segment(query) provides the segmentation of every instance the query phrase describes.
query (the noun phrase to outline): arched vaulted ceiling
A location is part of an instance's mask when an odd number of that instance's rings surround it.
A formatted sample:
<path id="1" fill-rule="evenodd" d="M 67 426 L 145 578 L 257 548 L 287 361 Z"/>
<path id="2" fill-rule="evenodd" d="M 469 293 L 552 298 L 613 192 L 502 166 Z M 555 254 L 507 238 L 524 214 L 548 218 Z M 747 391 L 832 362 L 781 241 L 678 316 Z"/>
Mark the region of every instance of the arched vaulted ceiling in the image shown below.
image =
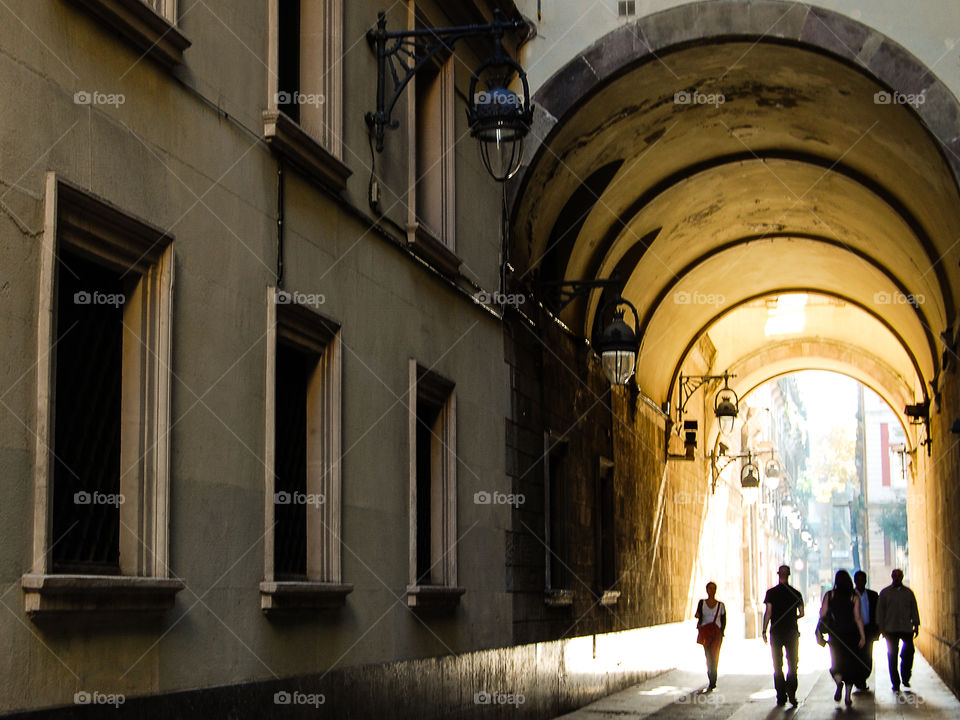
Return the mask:
<path id="1" fill-rule="evenodd" d="M 512 261 L 526 279 L 584 281 L 619 276 L 624 296 L 639 309 L 643 341 L 636 382 L 656 402 L 672 401 L 677 375 L 696 341 L 707 333 L 717 350 L 714 372 L 741 366 L 746 385 L 789 368 L 824 367 L 860 377 L 893 405 L 922 401 L 937 382 L 944 342 L 955 324 L 960 248 L 960 192 L 943 148 L 916 109 L 928 96 L 919 93 L 914 106 L 882 102 L 893 90 L 856 58 L 843 58 L 810 44 L 766 37 L 707 37 L 652 50 L 641 32 L 630 51 L 613 43 L 622 60 L 607 59 L 606 71 L 584 79 L 582 71 L 562 71 L 536 94 L 555 122 L 525 169 L 512 206 Z M 837 300 L 819 304 L 804 335 L 788 340 L 758 334 L 756 324 L 766 307 L 759 299 L 804 290 Z M 560 318 L 578 333 L 591 338 L 600 299 L 599 291 L 566 307 Z M 571 85 L 580 82 L 582 93 L 573 100 Z M 602 42 L 584 54 L 595 58 Z"/>

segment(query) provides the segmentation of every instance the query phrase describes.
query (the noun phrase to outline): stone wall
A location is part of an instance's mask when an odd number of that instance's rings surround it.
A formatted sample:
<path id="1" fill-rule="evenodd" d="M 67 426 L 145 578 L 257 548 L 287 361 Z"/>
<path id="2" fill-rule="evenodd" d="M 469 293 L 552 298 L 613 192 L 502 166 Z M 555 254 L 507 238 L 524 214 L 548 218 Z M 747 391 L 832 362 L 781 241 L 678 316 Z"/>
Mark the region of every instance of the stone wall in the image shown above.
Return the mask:
<path id="1" fill-rule="evenodd" d="M 699 545 L 709 503 L 708 468 L 705 461 L 665 460 L 665 415 L 633 389 L 610 389 L 594 354 L 551 322 L 541 322 L 539 329 L 516 317 L 505 324 L 506 360 L 510 367 L 512 399 L 506 439 L 507 469 L 515 493 L 524 495 L 525 502 L 513 512 L 513 526 L 507 537 L 506 567 L 508 591 L 513 593 L 515 643 L 530 642 L 680 621 L 691 613 Z M 567 444 L 565 470 L 571 481 L 569 526 L 572 606 L 550 607 L 546 601 L 546 564 L 544 492 L 544 435 L 550 433 Z M 618 602 L 609 608 L 600 604 L 595 518 L 597 501 L 593 491 L 602 457 L 612 461 L 615 502 L 614 524 Z"/>
<path id="2" fill-rule="evenodd" d="M 960 693 L 960 541 L 960 516 L 957 511 L 960 506 L 960 440 L 951 431 L 952 422 L 960 416 L 960 394 L 955 369 L 944 374 L 942 401 L 938 412 L 932 405 L 930 430 L 933 440 L 929 458 L 924 448 L 919 448 L 914 461 L 918 471 L 909 478 L 907 507 L 908 512 L 910 576 L 905 580 L 917 594 L 922 630 L 917 641 L 917 647 L 955 694 Z"/>

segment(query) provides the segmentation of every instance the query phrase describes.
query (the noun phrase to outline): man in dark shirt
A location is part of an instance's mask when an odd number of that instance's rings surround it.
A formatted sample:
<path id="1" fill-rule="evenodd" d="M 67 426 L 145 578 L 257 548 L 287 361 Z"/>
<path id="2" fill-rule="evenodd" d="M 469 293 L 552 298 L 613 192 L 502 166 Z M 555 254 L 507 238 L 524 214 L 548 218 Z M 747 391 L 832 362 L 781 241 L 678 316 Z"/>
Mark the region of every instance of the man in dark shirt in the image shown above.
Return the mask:
<path id="1" fill-rule="evenodd" d="M 857 686 L 861 691 L 869 689 L 866 681 L 872 672 L 873 662 L 873 649 L 874 643 L 879 637 L 879 627 L 877 623 L 877 615 L 878 593 L 866 587 L 867 575 L 862 569 L 854 574 L 855 591 L 861 604 L 861 616 L 864 625 L 865 643 L 861 651 L 861 658 L 865 667 L 862 684 Z"/>
<path id="2" fill-rule="evenodd" d="M 768 626 L 771 626 L 770 639 L 774 670 L 774 681 L 777 697 L 777 706 L 784 706 L 788 699 L 793 706 L 797 706 L 798 702 L 796 698 L 799 630 L 796 621 L 804 616 L 804 602 L 800 592 L 788 584 L 791 569 L 786 565 L 781 565 L 778 569 L 779 584 L 767 590 L 764 600 L 765 606 L 762 634 L 764 642 L 768 641 Z M 783 658 L 785 652 L 787 663 L 787 676 L 783 675 Z"/>

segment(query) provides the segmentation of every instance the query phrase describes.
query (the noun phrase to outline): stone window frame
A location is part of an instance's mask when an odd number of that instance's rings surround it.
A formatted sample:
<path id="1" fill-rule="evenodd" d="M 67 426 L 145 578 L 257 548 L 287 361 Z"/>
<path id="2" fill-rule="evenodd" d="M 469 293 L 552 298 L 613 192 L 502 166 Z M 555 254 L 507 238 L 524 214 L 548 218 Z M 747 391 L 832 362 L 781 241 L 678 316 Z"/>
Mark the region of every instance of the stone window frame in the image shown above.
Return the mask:
<path id="1" fill-rule="evenodd" d="M 456 65 L 456 55 L 442 56 L 434 82 L 436 97 L 428 116 L 437 119 L 429 138 L 420 137 L 422 129 L 418 117 L 421 111 L 418 107 L 418 79 L 415 75 L 407 86 L 408 188 L 407 201 L 408 213 L 407 224 L 408 242 L 411 248 L 445 274 L 454 277 L 458 275 L 461 262 L 456 253 Z M 431 188 L 430 201 L 437 206 L 429 208 L 429 212 L 438 216 L 437 227 L 430 227 L 422 221 L 425 212 L 422 185 L 426 179 L 432 181 L 437 187 Z M 408 10 L 408 29 L 432 26 L 417 10 L 415 1 L 411 1 Z M 439 148 L 439 158 L 429 158 L 429 173 L 419 174 L 421 163 L 418 156 L 423 147 Z"/>
<path id="2" fill-rule="evenodd" d="M 277 153 L 286 158 L 310 180 L 333 192 L 340 193 L 346 189 L 348 177 L 353 173 L 343 162 L 343 0 L 300 0 L 311 3 L 319 26 L 314 34 L 323 38 L 318 48 L 310 45 L 313 54 L 307 59 L 324 67 L 336 67 L 335 71 L 322 72 L 305 94 L 313 94 L 323 98 L 314 119 L 319 131 L 292 118 L 279 108 L 280 48 L 280 0 L 267 0 L 268 22 L 267 89 L 266 109 L 262 113 L 265 140 Z M 301 64 L 310 64 L 303 61 L 303 51 L 301 46 Z"/>
<path id="3" fill-rule="evenodd" d="M 457 537 L 457 419 L 455 383 L 420 365 L 414 358 L 409 361 L 408 420 L 409 456 L 409 581 L 406 589 L 407 605 L 413 608 L 451 608 L 456 606 L 466 589 L 458 586 Z M 421 398 L 440 408 L 441 435 L 433 439 L 440 443 L 441 461 L 431 482 L 438 482 L 441 507 L 431 504 L 431 533 L 438 530 L 440 557 L 434 561 L 434 566 L 439 566 L 441 579 L 440 583 L 420 584 L 418 576 L 418 527 L 417 504 L 418 467 L 417 448 L 418 402 Z"/>
<path id="4" fill-rule="evenodd" d="M 183 63 L 183 53 L 192 43 L 178 30 L 178 0 L 71 0 L 77 5 L 83 8 L 117 31 L 139 50 L 169 70 Z M 161 12 L 156 8 L 159 3 Z"/>
<path id="5" fill-rule="evenodd" d="M 269 285 L 267 292 L 264 477 L 265 489 L 264 579 L 260 584 L 261 610 L 268 616 L 284 611 L 324 610 L 342 606 L 354 586 L 342 581 L 342 474 L 342 346 L 340 325 L 308 307 L 289 302 L 297 296 Z M 307 576 L 305 580 L 283 581 L 276 579 L 274 569 L 275 477 L 276 369 L 277 347 L 280 339 L 318 357 L 315 373 L 306 397 L 308 429 L 307 494 L 322 494 L 324 501 L 307 513 Z"/>
<path id="6" fill-rule="evenodd" d="M 37 398 L 35 439 L 33 560 L 31 570 L 21 578 L 26 613 L 32 617 L 61 612 L 133 610 L 158 611 L 171 608 L 184 583 L 169 576 L 170 419 L 174 253 L 173 236 L 51 172 L 46 175 L 43 231 L 40 253 L 37 344 Z M 136 272 L 140 277 L 135 297 L 125 311 L 123 414 L 137 422 L 123 422 L 121 436 L 121 482 L 121 491 L 127 499 L 121 509 L 121 526 L 135 531 L 120 534 L 120 575 L 53 573 L 50 553 L 52 525 L 53 437 L 56 383 L 56 325 L 58 248 L 74 250 L 108 266 Z"/>

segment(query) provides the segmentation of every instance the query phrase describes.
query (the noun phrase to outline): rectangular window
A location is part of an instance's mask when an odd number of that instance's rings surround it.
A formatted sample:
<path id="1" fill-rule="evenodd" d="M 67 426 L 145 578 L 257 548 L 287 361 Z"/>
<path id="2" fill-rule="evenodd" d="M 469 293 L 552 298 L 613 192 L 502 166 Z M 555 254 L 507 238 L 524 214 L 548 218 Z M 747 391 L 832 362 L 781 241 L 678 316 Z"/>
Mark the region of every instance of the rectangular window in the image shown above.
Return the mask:
<path id="1" fill-rule="evenodd" d="M 261 606 L 264 611 L 315 608 L 341 604 L 353 586 L 342 584 L 341 559 L 341 351 L 339 326 L 307 306 L 289 302 L 300 295 L 268 288 L 267 376 L 266 489 L 265 581 L 261 585 Z"/>
<path id="2" fill-rule="evenodd" d="M 60 252 L 58 266 L 55 403 L 52 537 L 57 539 L 52 548 L 53 572 L 92 574 L 120 574 L 121 441 L 124 299 L 130 293 L 122 272 L 95 263 L 65 249 Z"/>
<path id="3" fill-rule="evenodd" d="M 622 17 L 635 16 L 636 14 L 636 4 L 635 0 L 618 0 L 618 16 Z"/>
<path id="4" fill-rule="evenodd" d="M 276 27 L 271 39 L 275 47 L 270 57 L 276 59 L 271 64 L 270 88 L 276 88 L 272 93 L 272 106 L 283 112 L 301 126 L 304 131 L 338 160 L 342 157 L 342 0 L 271 0 Z"/>
<path id="5" fill-rule="evenodd" d="M 452 252 L 455 248 L 455 114 L 454 59 L 447 55 L 441 62 L 424 64 L 415 79 L 415 198 L 415 221 L 419 228 Z"/>
<path id="6" fill-rule="evenodd" d="M 409 605 L 424 605 L 429 598 L 453 601 L 464 591 L 457 587 L 457 510 L 456 401 L 454 384 L 410 360 L 409 419 L 410 461 L 410 584 L 407 590 Z"/>
<path id="7" fill-rule="evenodd" d="M 614 472 L 613 465 L 606 461 L 602 461 L 597 483 L 595 503 L 596 513 L 595 521 L 597 557 L 596 561 L 598 590 L 602 593 L 613 589 L 617 581 L 616 558 Z"/>
<path id="8" fill-rule="evenodd" d="M 569 543 L 570 523 L 570 510 L 569 479 L 567 475 L 567 442 L 558 440 L 550 432 L 545 437 L 545 534 L 546 556 L 546 587 L 549 594 L 563 593 L 570 590 L 570 547 Z"/>
<path id="9" fill-rule="evenodd" d="M 168 579 L 169 433 L 173 251 L 170 236 L 50 173 L 46 181 L 46 223 L 41 258 L 38 346 L 34 566 L 23 579 L 26 609 L 29 614 L 90 609 L 166 609 L 183 583 Z M 100 576 L 92 584 L 62 575 Z"/>

